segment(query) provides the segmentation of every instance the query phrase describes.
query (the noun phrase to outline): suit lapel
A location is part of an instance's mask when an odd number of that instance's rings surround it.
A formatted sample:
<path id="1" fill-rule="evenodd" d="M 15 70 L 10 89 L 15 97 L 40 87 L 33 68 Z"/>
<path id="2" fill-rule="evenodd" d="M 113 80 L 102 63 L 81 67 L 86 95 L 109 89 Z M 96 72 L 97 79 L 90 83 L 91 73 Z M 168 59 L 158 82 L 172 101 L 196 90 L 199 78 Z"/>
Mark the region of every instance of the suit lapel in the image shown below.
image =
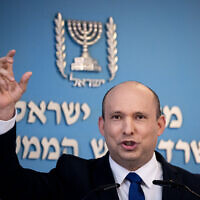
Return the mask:
<path id="1" fill-rule="evenodd" d="M 95 169 L 93 173 L 93 185 L 94 185 L 96 189 L 97 187 L 109 184 L 113 184 L 115 183 L 113 175 L 110 167 L 109 160 L 109 155 L 107 152 L 106 156 L 103 157 L 97 160 L 97 162 L 95 162 L 95 166 L 93 166 L 93 169 Z M 110 189 L 106 191 L 101 191 L 96 194 L 99 200 L 119 200 L 118 193 L 117 195 L 117 191 L 114 187 L 114 189 Z"/>
<path id="2" fill-rule="evenodd" d="M 157 151 L 156 154 L 156 159 L 161 163 L 163 172 L 163 180 L 174 180 L 175 182 L 179 182 L 178 172 L 177 172 L 175 168 L 174 168 L 168 163 L 166 161 Z M 181 196 L 182 196 L 180 191 L 176 189 L 169 187 L 163 187 L 162 196 L 162 200 L 173 200 L 182 199 Z"/>

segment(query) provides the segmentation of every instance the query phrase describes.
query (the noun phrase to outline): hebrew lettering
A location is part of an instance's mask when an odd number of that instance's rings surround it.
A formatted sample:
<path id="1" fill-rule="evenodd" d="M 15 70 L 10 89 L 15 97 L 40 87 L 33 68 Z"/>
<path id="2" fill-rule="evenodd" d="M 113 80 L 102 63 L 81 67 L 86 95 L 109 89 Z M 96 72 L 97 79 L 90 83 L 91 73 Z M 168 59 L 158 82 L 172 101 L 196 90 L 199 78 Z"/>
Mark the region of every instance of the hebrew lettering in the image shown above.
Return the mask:
<path id="1" fill-rule="evenodd" d="M 69 139 L 65 137 L 64 137 L 61 144 L 62 146 L 63 147 L 64 147 L 63 153 L 67 154 L 67 149 L 68 147 L 72 148 L 73 152 L 73 155 L 78 156 L 79 152 L 78 147 L 78 142 L 74 139 Z"/>
<path id="2" fill-rule="evenodd" d="M 49 140 L 45 137 L 44 137 L 41 142 L 41 143 L 43 147 L 42 161 L 43 160 L 47 158 L 48 151 L 49 153 L 48 158 L 48 160 L 57 160 L 59 158 L 60 154 L 60 146 L 58 141 L 57 138 L 52 138 L 48 141 Z M 54 150 L 54 152 L 49 152 L 50 149 L 51 146 Z"/>
<path id="3" fill-rule="evenodd" d="M 84 103 L 81 105 L 81 109 L 84 113 L 83 120 L 85 120 L 89 117 L 91 112 L 90 108 L 87 103 Z"/>
<path id="4" fill-rule="evenodd" d="M 18 154 L 20 150 L 21 146 L 21 136 L 17 136 L 16 141 L 16 154 Z"/>
<path id="5" fill-rule="evenodd" d="M 96 140 L 98 139 L 92 139 L 91 141 L 91 145 L 93 152 L 95 158 L 98 158 L 103 156 L 107 153 L 108 149 L 105 141 L 102 139 Z"/>
<path id="6" fill-rule="evenodd" d="M 47 109 L 50 110 L 55 111 L 56 115 L 56 123 L 59 124 L 60 124 L 61 120 L 61 109 L 59 104 L 55 102 L 51 101 L 50 102 L 48 105 Z"/>
<path id="7" fill-rule="evenodd" d="M 17 122 L 21 121 L 24 117 L 26 112 L 26 102 L 24 101 L 18 101 L 15 106 L 15 107 L 18 111 L 16 119 L 16 123 Z"/>
<path id="8" fill-rule="evenodd" d="M 43 100 L 40 104 L 40 108 L 32 101 L 30 101 L 28 105 L 28 106 L 30 109 L 28 120 L 29 123 L 34 123 L 36 119 L 35 115 L 36 116 L 37 116 L 43 124 L 45 124 L 47 119 L 46 118 L 45 114 L 44 114 L 46 110 L 46 104 Z"/>
<path id="9" fill-rule="evenodd" d="M 183 150 L 184 152 L 185 159 L 185 163 L 188 163 L 190 159 L 190 147 L 188 143 L 186 142 L 181 141 L 183 140 L 178 140 L 177 144 L 176 145 L 176 149 L 179 150 Z"/>
<path id="10" fill-rule="evenodd" d="M 172 158 L 172 151 L 174 146 L 174 142 L 170 140 L 166 141 L 162 140 L 160 140 L 158 147 L 158 149 L 162 150 L 166 150 L 166 157 L 168 162 L 171 162 Z"/>
<path id="11" fill-rule="evenodd" d="M 190 145 L 191 145 L 191 148 L 195 159 L 196 163 L 200 163 L 200 140 L 197 144 L 197 142 L 193 140 Z"/>
<path id="12" fill-rule="evenodd" d="M 182 125 L 183 120 L 181 111 L 179 107 L 175 106 L 173 106 L 170 110 L 168 106 L 164 106 L 163 111 L 164 114 L 166 119 L 166 127 L 169 126 L 169 128 L 180 128 Z M 176 119 L 172 119 L 173 115 Z"/>
<path id="13" fill-rule="evenodd" d="M 28 158 L 31 159 L 38 159 L 40 156 L 41 149 L 40 147 L 40 143 L 38 139 L 39 138 L 33 137 L 31 137 L 30 141 L 27 136 L 24 136 L 22 140 L 22 143 L 24 147 L 23 158 L 23 159 L 27 158 L 28 153 L 31 146 L 33 146 L 35 150 L 36 151 L 30 151 Z"/>
<path id="14" fill-rule="evenodd" d="M 73 102 L 70 102 L 68 106 L 66 102 L 63 102 L 62 107 L 63 112 L 64 112 L 66 123 L 69 125 L 74 124 L 78 119 L 80 115 L 80 103 L 76 103 L 75 106 Z"/>

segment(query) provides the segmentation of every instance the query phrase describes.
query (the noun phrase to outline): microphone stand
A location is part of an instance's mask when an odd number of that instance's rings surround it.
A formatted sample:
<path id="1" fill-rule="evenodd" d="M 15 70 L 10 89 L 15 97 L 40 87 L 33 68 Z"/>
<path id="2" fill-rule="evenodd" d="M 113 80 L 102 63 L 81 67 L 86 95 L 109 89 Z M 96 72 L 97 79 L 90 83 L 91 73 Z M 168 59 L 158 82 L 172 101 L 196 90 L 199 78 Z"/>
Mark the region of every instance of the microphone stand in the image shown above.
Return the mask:
<path id="1" fill-rule="evenodd" d="M 200 195 L 192 190 L 187 186 L 183 184 L 178 183 L 172 180 L 153 180 L 152 182 L 153 184 L 165 187 L 169 187 L 174 188 L 183 189 L 188 192 L 189 192 L 200 199 Z"/>
<path id="2" fill-rule="evenodd" d="M 120 184 L 116 183 L 113 184 L 103 185 L 96 188 L 92 190 L 87 194 L 86 193 L 86 197 L 85 195 L 82 200 L 85 200 L 90 196 L 96 192 L 105 191 L 116 188 L 120 187 Z"/>

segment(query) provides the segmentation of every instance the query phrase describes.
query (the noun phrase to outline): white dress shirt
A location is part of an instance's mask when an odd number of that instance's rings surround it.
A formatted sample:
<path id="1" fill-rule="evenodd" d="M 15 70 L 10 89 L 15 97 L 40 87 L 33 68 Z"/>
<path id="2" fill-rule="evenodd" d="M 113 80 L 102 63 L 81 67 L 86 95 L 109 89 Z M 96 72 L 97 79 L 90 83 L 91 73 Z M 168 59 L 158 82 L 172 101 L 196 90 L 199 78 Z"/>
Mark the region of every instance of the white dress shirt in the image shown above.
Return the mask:
<path id="1" fill-rule="evenodd" d="M 0 135 L 1 135 L 7 132 L 12 128 L 14 127 L 17 114 L 17 111 L 15 115 L 12 119 L 11 119 L 7 121 L 0 120 Z"/>
<path id="2" fill-rule="evenodd" d="M 136 173 L 142 178 L 143 182 L 141 185 L 143 192 L 144 192 L 145 200 L 162 200 L 162 187 L 154 185 L 152 182 L 154 180 L 163 180 L 163 174 L 161 165 L 156 159 L 155 153 L 154 152 L 152 159 L 143 166 L 135 171 L 134 172 Z M 118 164 L 110 157 L 109 156 L 109 160 L 112 171 L 114 176 L 115 182 L 120 184 L 120 186 L 117 190 L 118 194 L 120 200 L 128 200 L 128 197 L 130 182 L 124 178 L 128 175 L 129 171 Z"/>

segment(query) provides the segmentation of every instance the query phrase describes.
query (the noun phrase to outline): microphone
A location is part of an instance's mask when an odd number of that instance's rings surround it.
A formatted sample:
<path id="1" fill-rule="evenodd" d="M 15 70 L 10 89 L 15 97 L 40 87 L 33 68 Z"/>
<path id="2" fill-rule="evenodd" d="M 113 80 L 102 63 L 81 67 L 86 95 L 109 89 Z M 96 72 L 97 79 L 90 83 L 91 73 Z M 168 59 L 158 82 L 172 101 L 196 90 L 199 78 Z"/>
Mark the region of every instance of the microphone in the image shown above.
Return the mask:
<path id="1" fill-rule="evenodd" d="M 82 200 L 85 200 L 90 196 L 96 192 L 106 191 L 112 189 L 116 189 L 120 187 L 120 184 L 118 183 L 114 183 L 112 184 L 102 185 L 92 190 L 87 194 L 86 193 L 86 197 L 85 195 Z"/>
<path id="2" fill-rule="evenodd" d="M 179 189 L 183 189 L 188 192 L 189 192 L 194 195 L 200 199 L 200 195 L 192 190 L 187 186 L 183 184 L 178 183 L 172 180 L 154 180 L 151 182 L 155 185 L 157 185 L 165 187 L 169 187 Z"/>

